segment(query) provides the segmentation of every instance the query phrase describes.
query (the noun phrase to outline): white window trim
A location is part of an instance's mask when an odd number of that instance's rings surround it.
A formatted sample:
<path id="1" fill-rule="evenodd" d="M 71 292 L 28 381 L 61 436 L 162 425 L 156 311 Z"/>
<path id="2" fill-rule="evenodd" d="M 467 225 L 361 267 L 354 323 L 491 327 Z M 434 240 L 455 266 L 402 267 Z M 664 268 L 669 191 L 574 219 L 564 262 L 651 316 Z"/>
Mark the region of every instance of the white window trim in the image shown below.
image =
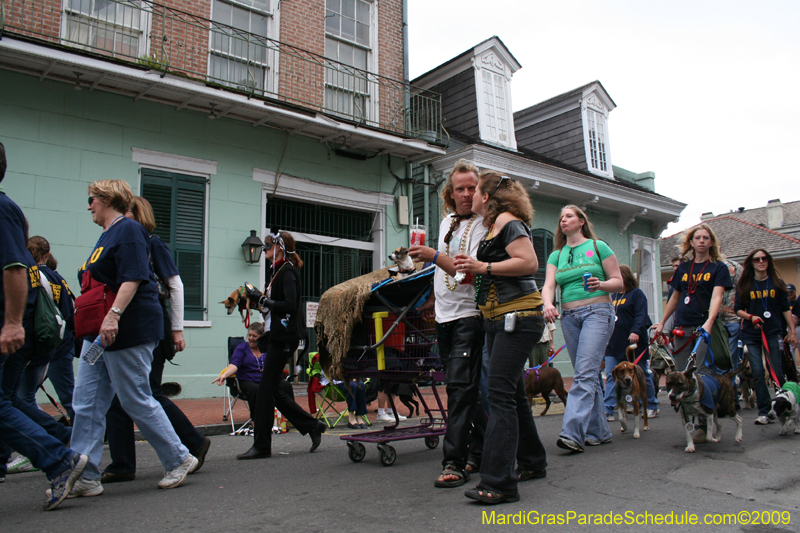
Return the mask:
<path id="1" fill-rule="evenodd" d="M 654 324 L 660 321 L 661 304 L 662 300 L 661 293 L 661 273 L 659 267 L 658 255 L 659 249 L 657 239 L 634 234 L 630 236 L 630 243 L 631 257 L 637 249 L 641 249 L 649 253 L 650 257 L 650 277 L 652 281 L 653 290 L 653 294 L 646 294 L 648 302 L 648 311 L 652 313 L 651 318 Z M 634 265 L 631 265 L 631 269 L 635 271 Z"/>
<path id="2" fill-rule="evenodd" d="M 208 292 L 209 268 L 209 237 L 210 187 L 210 177 L 217 174 L 217 162 L 212 160 L 205 160 L 174 154 L 163 153 L 140 148 L 132 147 L 132 159 L 139 164 L 137 191 L 141 192 L 141 168 L 147 168 L 207 178 L 204 213 L 204 232 L 206 236 L 203 253 L 204 270 L 203 295 L 204 318 L 208 318 L 209 314 Z M 195 327 L 211 327 L 212 323 L 208 320 L 184 320 L 184 328 Z"/>
<path id="3" fill-rule="evenodd" d="M 510 68 L 492 51 L 485 51 L 475 56 L 473 60 L 480 135 L 481 140 L 516 150 L 517 146 L 516 141 L 510 86 L 511 79 Z M 506 109 L 507 140 L 503 141 L 490 136 L 488 125 L 485 118 L 487 104 L 483 87 L 483 74 L 484 70 L 503 77 L 504 82 Z M 495 116 L 497 111 L 496 102 L 491 103 L 495 109 Z M 497 87 L 493 84 L 493 90 Z"/>
<path id="4" fill-rule="evenodd" d="M 610 111 L 601 103 L 599 98 L 593 92 L 581 100 L 581 110 L 583 126 L 583 132 L 587 170 L 594 174 L 605 177 L 613 178 L 613 172 L 611 156 L 609 125 L 608 115 Z M 589 112 L 590 110 L 595 112 L 602 116 L 604 121 L 605 145 L 605 152 L 607 169 L 604 171 L 592 167 L 591 160 L 591 152 L 589 132 Z"/>
<path id="5" fill-rule="evenodd" d="M 377 192 L 371 192 L 335 185 L 325 184 L 306 179 L 281 174 L 275 188 L 276 172 L 253 168 L 253 180 L 262 184 L 262 205 L 261 222 L 265 221 L 268 199 L 273 195 L 290 200 L 346 208 L 376 214 L 372 230 L 373 242 L 366 242 L 312 234 L 293 233 L 297 241 L 373 251 L 373 270 L 384 268 L 386 261 L 386 208 L 394 203 L 393 195 Z M 265 277 L 265 263 L 262 257 L 260 279 Z M 262 240 L 269 232 L 269 228 L 262 228 Z"/>
<path id="6" fill-rule="evenodd" d="M 140 28 L 141 36 L 139 40 L 138 57 L 149 56 L 149 41 L 148 37 L 151 29 L 151 17 L 149 12 L 145 8 L 145 4 L 140 11 Z M 69 6 L 70 0 L 62 0 L 61 19 L 60 33 L 59 38 L 64 40 L 67 27 L 68 12 L 75 13 Z M 102 20 L 96 19 L 88 15 L 83 15 L 94 20 Z"/>
<path id="7" fill-rule="evenodd" d="M 280 10 L 281 0 L 271 0 L 270 5 L 271 11 L 265 11 L 241 4 L 235 0 L 220 0 L 235 7 L 263 15 L 268 17 L 266 38 L 279 42 L 280 38 Z M 256 63 L 265 70 L 265 76 L 263 89 L 265 93 L 277 94 L 279 83 L 279 52 L 273 46 L 267 46 L 267 54 L 265 63 Z M 211 56 L 216 54 L 217 56 L 232 60 L 240 60 L 236 56 L 223 54 L 219 52 L 215 52 L 212 47 L 213 33 L 209 30 L 207 48 L 208 57 L 207 66 L 207 75 L 211 76 Z M 209 20 L 213 21 L 213 0 L 209 3 Z"/>
<path id="8" fill-rule="evenodd" d="M 324 33 L 324 38 L 331 38 L 368 51 L 366 69 L 368 73 L 379 73 L 379 37 L 380 33 L 378 27 L 378 2 L 374 0 L 365 0 L 371 4 L 370 15 L 370 46 L 365 46 L 353 41 L 331 34 L 326 31 Z M 375 85 L 369 82 L 369 76 L 367 76 L 367 94 L 369 102 L 369 117 L 376 117 L 369 122 L 380 122 L 380 103 L 380 91 L 375 91 L 371 88 Z"/>

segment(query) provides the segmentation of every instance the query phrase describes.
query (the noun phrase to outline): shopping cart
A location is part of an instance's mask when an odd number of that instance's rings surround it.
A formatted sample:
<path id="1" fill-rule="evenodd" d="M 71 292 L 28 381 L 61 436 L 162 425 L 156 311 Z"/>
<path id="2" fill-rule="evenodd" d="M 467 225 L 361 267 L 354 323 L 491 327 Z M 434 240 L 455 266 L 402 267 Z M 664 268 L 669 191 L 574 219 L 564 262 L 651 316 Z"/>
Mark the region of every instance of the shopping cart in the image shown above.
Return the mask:
<path id="1" fill-rule="evenodd" d="M 447 414 L 435 384 L 444 380 L 444 373 L 439 371 L 440 361 L 436 339 L 435 319 L 424 316 L 416 309 L 425 302 L 432 289 L 434 268 L 430 266 L 407 278 L 388 280 L 376 285 L 369 300 L 365 305 L 362 322 L 353 329 L 349 351 L 343 363 L 343 369 L 347 383 L 352 379 L 379 378 L 384 384 L 401 383 L 410 384 L 420 400 L 424 414 L 417 425 L 401 427 L 392 394 L 387 391 L 390 404 L 395 415 L 395 422 L 382 430 L 343 436 L 340 438 L 347 442 L 349 458 L 354 462 L 361 462 L 367 453 L 364 443 L 377 443 L 380 463 L 389 467 L 396 461 L 396 452 L 389 442 L 422 438 L 429 449 L 437 448 L 440 436 L 446 434 Z M 436 404 L 433 408 L 428 406 L 417 385 L 420 380 L 430 381 Z"/>

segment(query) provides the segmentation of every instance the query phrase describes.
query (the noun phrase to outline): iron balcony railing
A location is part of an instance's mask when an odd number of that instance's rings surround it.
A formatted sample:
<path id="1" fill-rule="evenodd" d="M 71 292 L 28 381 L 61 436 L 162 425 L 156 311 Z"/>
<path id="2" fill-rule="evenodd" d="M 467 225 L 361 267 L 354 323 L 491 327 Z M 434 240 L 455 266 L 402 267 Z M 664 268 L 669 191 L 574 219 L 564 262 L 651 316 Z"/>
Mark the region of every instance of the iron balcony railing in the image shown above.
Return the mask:
<path id="1" fill-rule="evenodd" d="M 333 60 L 312 52 L 147 0 L 0 0 L 0 34 L 14 35 L 111 58 L 123 62 L 204 81 L 265 99 L 272 99 L 308 108 L 401 135 L 436 142 L 442 142 L 441 96 L 434 92 Z"/>

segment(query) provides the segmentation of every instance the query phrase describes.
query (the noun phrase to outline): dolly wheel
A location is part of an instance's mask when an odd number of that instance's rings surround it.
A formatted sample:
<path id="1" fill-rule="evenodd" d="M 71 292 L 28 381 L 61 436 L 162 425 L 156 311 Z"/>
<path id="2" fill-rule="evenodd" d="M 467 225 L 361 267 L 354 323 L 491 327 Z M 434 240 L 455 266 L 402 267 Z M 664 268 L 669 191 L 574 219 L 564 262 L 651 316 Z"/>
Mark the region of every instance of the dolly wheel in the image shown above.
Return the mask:
<path id="1" fill-rule="evenodd" d="M 387 445 L 378 445 L 379 453 L 379 460 L 383 466 L 389 466 L 393 465 L 396 459 L 396 453 L 395 449 L 391 446 Z"/>
<path id="2" fill-rule="evenodd" d="M 363 444 L 359 442 L 348 442 L 348 455 L 351 461 L 355 462 L 359 462 L 363 460 L 365 456 L 366 452 L 365 448 Z"/>
<path id="3" fill-rule="evenodd" d="M 425 445 L 430 449 L 434 449 L 438 447 L 439 443 L 439 439 L 440 440 L 438 436 L 430 436 L 424 438 Z"/>

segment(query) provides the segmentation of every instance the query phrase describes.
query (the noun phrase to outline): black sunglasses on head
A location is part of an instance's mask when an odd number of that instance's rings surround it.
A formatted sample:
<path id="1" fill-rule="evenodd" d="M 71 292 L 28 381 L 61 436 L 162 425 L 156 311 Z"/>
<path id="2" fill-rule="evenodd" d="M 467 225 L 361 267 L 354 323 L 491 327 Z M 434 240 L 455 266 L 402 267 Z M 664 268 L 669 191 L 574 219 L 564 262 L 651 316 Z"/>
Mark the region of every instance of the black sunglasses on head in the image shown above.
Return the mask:
<path id="1" fill-rule="evenodd" d="M 507 188 L 511 188 L 513 181 L 512 179 L 506 176 L 501 176 L 501 177 L 496 187 L 490 196 L 494 195 L 500 187 L 500 186 L 504 181 L 506 182 L 506 186 Z"/>

